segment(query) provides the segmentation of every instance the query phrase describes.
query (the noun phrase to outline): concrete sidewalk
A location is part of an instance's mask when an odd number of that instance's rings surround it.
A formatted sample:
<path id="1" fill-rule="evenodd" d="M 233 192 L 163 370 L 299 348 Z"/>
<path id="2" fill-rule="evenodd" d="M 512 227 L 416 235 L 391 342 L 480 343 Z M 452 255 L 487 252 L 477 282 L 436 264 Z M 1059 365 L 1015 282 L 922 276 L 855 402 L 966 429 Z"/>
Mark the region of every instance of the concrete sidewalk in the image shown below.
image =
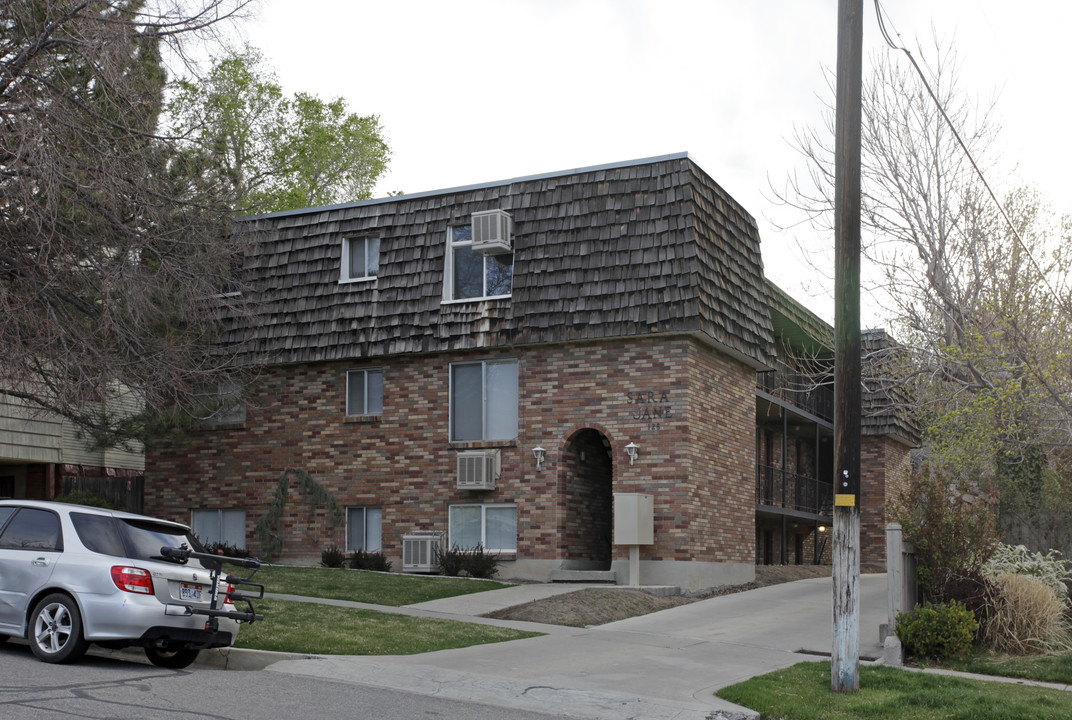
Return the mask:
<path id="1" fill-rule="evenodd" d="M 686 720 L 756 717 L 752 712 L 715 698 L 714 692 L 723 686 L 805 660 L 818 660 L 831 651 L 831 579 L 817 578 L 718 597 L 590 629 L 570 628 L 474 618 L 473 614 L 524 602 L 544 594 L 571 591 L 577 586 L 523 586 L 471 596 L 394 609 L 401 612 L 538 629 L 550 633 L 539 638 L 408 656 L 374 657 L 324 656 L 282 659 L 266 667 L 270 671 L 300 674 L 554 714 L 610 719 L 643 718 Z M 861 576 L 861 656 L 880 657 L 878 626 L 885 621 L 885 575 Z"/>

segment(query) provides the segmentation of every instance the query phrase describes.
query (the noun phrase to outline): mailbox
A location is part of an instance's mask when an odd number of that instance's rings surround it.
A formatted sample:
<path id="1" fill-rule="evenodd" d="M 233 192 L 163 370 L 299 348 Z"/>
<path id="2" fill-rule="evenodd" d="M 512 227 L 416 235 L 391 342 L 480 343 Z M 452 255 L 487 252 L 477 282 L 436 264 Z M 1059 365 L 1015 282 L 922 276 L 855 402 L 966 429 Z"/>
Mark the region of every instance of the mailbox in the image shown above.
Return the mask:
<path id="1" fill-rule="evenodd" d="M 647 545 L 654 544 L 654 512 L 653 495 L 647 494 L 625 493 L 614 493 L 614 516 L 613 543 L 619 545 Z"/>

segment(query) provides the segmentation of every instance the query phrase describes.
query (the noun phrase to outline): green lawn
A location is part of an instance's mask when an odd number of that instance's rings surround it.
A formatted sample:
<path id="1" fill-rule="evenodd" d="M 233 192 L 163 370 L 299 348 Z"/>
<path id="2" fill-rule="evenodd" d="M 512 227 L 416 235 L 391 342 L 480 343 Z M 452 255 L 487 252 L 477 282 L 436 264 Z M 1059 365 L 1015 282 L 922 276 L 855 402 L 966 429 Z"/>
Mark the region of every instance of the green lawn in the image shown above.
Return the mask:
<path id="1" fill-rule="evenodd" d="M 1072 685 L 1072 651 L 1023 657 L 1005 656 L 992 657 L 983 651 L 961 658 L 944 660 L 942 666 L 951 669 L 973 673 L 1035 680 Z"/>
<path id="2" fill-rule="evenodd" d="M 443 598 L 504 588 L 509 585 L 489 580 L 386 573 L 338 568 L 317 568 L 274 565 L 261 567 L 252 580 L 265 584 L 265 592 L 345 600 L 398 607 Z"/>
<path id="3" fill-rule="evenodd" d="M 356 655 L 404 655 L 533 637 L 539 634 L 473 623 L 433 619 L 326 605 L 268 598 L 254 602 L 256 611 L 265 616 L 265 621 L 241 626 L 236 647 L 298 653 Z M 266 592 L 397 606 L 508 587 L 495 581 L 396 574 L 344 569 L 263 566 L 252 579 L 264 584 Z"/>
<path id="4" fill-rule="evenodd" d="M 1072 720 L 1072 693 L 990 681 L 972 680 L 878 666 L 862 666 L 860 670 L 860 689 L 859 693 L 839 694 L 830 691 L 830 662 L 806 662 L 721 689 L 718 696 L 740 705 L 751 708 L 774 720 Z"/>
<path id="5" fill-rule="evenodd" d="M 540 634 L 481 624 L 417 617 L 309 603 L 264 599 L 256 603 L 256 610 L 265 615 L 265 621 L 241 626 L 236 647 L 240 648 L 299 653 L 351 655 L 407 655 L 533 637 Z"/>

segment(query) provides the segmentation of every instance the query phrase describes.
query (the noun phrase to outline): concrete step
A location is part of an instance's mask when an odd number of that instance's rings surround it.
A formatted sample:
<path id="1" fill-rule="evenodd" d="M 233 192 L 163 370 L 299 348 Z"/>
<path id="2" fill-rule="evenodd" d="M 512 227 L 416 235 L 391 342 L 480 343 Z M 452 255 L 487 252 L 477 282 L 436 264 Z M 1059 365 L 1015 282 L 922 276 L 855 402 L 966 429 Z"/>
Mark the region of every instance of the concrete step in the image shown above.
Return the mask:
<path id="1" fill-rule="evenodd" d="M 618 580 L 617 571 L 571 570 L 557 569 L 551 571 L 550 576 L 551 582 L 575 583 L 600 583 L 617 584 Z"/>

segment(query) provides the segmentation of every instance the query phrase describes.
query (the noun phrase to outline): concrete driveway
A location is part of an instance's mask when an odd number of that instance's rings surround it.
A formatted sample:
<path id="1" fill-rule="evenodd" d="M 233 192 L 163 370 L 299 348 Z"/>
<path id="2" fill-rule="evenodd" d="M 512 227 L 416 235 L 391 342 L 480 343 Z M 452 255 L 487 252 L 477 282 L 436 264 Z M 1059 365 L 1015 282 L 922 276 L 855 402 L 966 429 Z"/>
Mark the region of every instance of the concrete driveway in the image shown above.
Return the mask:
<path id="1" fill-rule="evenodd" d="M 832 645 L 832 587 L 830 578 L 814 578 L 715 598 L 589 629 L 549 628 L 553 633 L 540 638 L 402 657 L 323 657 L 284 660 L 271 665 L 268 670 L 327 678 L 576 717 L 697 720 L 754 716 L 713 696 L 718 688 L 801 661 L 827 659 Z M 886 575 L 861 576 L 861 657 L 880 657 L 879 624 L 886 621 Z"/>

